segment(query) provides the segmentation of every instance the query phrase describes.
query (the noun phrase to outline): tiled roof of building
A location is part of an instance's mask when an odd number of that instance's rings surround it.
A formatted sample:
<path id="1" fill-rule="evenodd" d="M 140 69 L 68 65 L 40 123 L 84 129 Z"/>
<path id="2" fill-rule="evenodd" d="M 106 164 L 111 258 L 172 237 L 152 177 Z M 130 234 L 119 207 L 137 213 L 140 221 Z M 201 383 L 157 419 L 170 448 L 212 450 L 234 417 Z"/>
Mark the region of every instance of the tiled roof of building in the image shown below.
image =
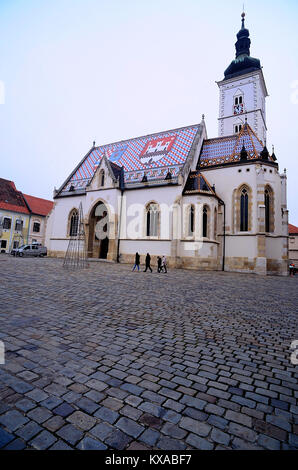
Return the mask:
<path id="1" fill-rule="evenodd" d="M 34 214 L 43 216 L 47 216 L 52 209 L 54 203 L 52 201 L 40 198 L 25 194 L 23 194 L 29 207 L 30 207 L 32 213 Z"/>
<path id="2" fill-rule="evenodd" d="M 0 178 L 0 209 L 4 209 L 4 210 L 28 214 L 30 213 L 23 196 L 21 192 L 16 189 L 14 182 L 4 179 Z"/>
<path id="3" fill-rule="evenodd" d="M 212 195 L 215 195 L 215 188 L 210 185 L 210 184 L 205 177 L 201 174 L 199 170 L 198 170 L 190 172 L 184 190 L 184 194 L 208 193 Z"/>
<path id="4" fill-rule="evenodd" d="M 140 182 L 145 174 L 148 181 L 153 180 L 164 180 L 170 170 L 173 177 L 178 176 L 179 171 L 184 164 L 192 148 L 196 136 L 201 128 L 200 124 L 140 137 L 92 148 L 76 168 L 60 191 L 68 191 L 71 186 L 76 190 L 85 189 L 90 182 L 105 153 L 110 163 L 114 163 L 119 167 L 123 167 L 124 173 L 124 180 L 126 184 Z"/>
<path id="5" fill-rule="evenodd" d="M 240 161 L 240 154 L 243 146 L 243 144 L 247 152 L 247 160 L 260 159 L 260 154 L 264 148 L 263 144 L 248 124 L 245 124 L 239 133 L 234 135 L 204 140 L 201 152 L 199 163 L 200 167 L 203 168 L 211 166 Z M 275 159 L 269 156 L 269 161 L 273 162 Z"/>
<path id="6" fill-rule="evenodd" d="M 288 225 L 289 234 L 296 235 L 294 234 L 298 235 L 298 227 L 291 224 L 288 224 Z"/>

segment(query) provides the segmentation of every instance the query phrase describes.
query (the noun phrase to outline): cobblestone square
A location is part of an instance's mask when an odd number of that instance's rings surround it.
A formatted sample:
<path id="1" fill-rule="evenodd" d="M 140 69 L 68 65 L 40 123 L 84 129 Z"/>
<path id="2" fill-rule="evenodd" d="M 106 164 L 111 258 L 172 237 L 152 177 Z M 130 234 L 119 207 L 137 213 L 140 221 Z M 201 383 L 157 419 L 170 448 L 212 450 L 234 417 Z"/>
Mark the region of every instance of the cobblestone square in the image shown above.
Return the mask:
<path id="1" fill-rule="evenodd" d="M 232 273 L 171 270 L 166 274 L 131 272 L 132 266 L 92 261 L 88 269 L 72 272 L 62 270 L 62 259 L 18 258 L 0 254 L 0 313 L 1 317 L 0 340 L 5 344 L 5 364 L 0 364 L 0 449 L 155 449 L 170 450 L 205 449 L 298 449 L 297 365 L 291 363 L 291 343 L 298 339 L 297 316 L 298 294 L 298 278 L 270 277 Z"/>

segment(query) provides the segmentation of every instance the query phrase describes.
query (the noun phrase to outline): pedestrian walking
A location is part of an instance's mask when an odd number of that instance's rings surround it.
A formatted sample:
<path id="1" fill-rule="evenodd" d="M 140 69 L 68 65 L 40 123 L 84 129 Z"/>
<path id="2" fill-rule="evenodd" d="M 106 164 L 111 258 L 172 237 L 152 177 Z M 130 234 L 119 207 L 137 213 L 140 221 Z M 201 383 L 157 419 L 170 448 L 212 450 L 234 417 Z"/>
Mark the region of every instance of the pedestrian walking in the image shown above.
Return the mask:
<path id="1" fill-rule="evenodd" d="M 139 272 L 140 268 L 140 254 L 139 256 L 138 252 L 136 252 L 135 257 L 135 263 L 133 268 L 132 271 L 134 271 L 137 266 Z"/>
<path id="2" fill-rule="evenodd" d="M 167 272 L 167 263 L 165 255 L 163 255 L 162 260 L 161 268 L 166 274 Z"/>
<path id="3" fill-rule="evenodd" d="M 159 273 L 161 272 L 162 262 L 162 260 L 160 256 L 158 256 L 157 259 L 158 266 L 157 271 Z"/>
<path id="4" fill-rule="evenodd" d="M 144 272 L 146 272 L 149 267 L 150 270 L 152 274 L 152 269 L 150 265 L 151 257 L 149 253 L 147 253 L 145 260 L 145 268 Z"/>
<path id="5" fill-rule="evenodd" d="M 295 274 L 295 265 L 294 263 L 290 263 L 289 268 L 290 276 L 294 276 Z"/>

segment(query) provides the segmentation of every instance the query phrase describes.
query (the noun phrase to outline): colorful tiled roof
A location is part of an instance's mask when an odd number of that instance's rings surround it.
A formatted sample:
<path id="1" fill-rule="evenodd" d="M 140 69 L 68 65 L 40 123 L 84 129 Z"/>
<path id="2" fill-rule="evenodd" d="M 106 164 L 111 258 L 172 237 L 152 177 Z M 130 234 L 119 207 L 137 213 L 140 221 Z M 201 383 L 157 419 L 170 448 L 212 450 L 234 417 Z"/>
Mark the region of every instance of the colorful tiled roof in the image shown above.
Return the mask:
<path id="1" fill-rule="evenodd" d="M 288 228 L 289 234 L 296 235 L 294 234 L 298 235 L 298 227 L 295 226 L 291 224 L 288 224 Z"/>
<path id="2" fill-rule="evenodd" d="M 52 209 L 54 203 L 52 201 L 40 198 L 25 194 L 23 194 L 30 208 L 32 213 L 37 215 L 46 216 L 47 216 Z"/>
<path id="3" fill-rule="evenodd" d="M 62 189 L 62 191 L 68 191 L 72 185 L 75 190 L 84 189 L 90 182 L 104 154 L 105 153 L 110 162 L 116 164 L 124 169 L 124 180 L 126 184 L 140 182 L 146 173 L 147 180 L 152 180 L 165 179 L 169 170 L 173 177 L 177 176 L 179 171 L 184 164 L 191 149 L 195 138 L 200 128 L 200 124 L 140 137 L 92 148 L 91 150 L 75 170 Z"/>
<path id="4" fill-rule="evenodd" d="M 28 214 L 30 213 L 23 196 L 21 192 L 16 189 L 14 182 L 4 179 L 0 178 L 0 209 L 21 213 Z"/>
<path id="5" fill-rule="evenodd" d="M 199 163 L 201 168 L 216 165 L 221 165 L 225 163 L 238 162 L 240 161 L 240 154 L 243 144 L 248 154 L 247 159 L 250 160 L 260 158 L 260 154 L 264 147 L 262 143 L 248 124 L 245 124 L 239 134 L 211 139 L 204 140 Z M 268 161 L 274 161 L 270 156 Z"/>

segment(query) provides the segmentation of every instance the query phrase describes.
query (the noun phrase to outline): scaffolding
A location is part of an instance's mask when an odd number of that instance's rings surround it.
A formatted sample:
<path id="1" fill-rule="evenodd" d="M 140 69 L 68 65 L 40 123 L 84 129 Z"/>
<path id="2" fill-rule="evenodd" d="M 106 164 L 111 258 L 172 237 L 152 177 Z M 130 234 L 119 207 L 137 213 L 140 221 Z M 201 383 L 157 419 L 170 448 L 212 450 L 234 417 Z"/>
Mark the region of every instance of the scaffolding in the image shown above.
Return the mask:
<path id="1" fill-rule="evenodd" d="M 70 233 L 70 238 L 68 246 L 63 263 L 63 267 L 66 269 L 75 269 L 86 268 L 89 266 L 87 258 L 86 240 L 84 224 L 83 215 L 82 203 L 80 203 L 79 210 L 73 221 Z"/>

